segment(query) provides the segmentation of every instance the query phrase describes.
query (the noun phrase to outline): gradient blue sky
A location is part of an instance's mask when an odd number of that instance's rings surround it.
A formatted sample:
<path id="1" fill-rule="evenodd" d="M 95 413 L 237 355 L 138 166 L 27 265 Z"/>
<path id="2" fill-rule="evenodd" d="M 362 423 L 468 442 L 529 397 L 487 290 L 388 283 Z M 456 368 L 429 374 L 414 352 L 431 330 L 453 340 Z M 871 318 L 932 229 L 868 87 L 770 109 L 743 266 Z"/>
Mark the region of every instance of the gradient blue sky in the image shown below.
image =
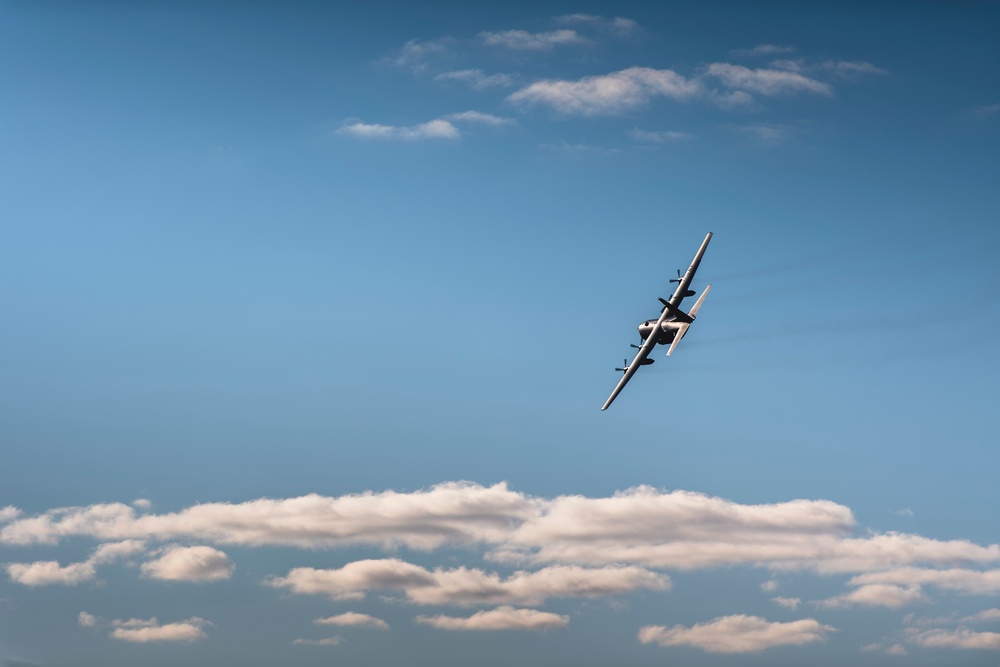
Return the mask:
<path id="1" fill-rule="evenodd" d="M 13 2 L 0 7 L 0 306 L 0 657 L 8 666 L 229 664 L 640 665 L 1000 664 L 1000 456 L 997 449 L 1000 306 L 1000 9 L 996 3 L 371 3 Z M 714 285 L 696 326 L 668 362 L 660 350 L 606 413 L 599 411 L 637 334 L 707 231 L 716 233 L 694 286 Z"/>

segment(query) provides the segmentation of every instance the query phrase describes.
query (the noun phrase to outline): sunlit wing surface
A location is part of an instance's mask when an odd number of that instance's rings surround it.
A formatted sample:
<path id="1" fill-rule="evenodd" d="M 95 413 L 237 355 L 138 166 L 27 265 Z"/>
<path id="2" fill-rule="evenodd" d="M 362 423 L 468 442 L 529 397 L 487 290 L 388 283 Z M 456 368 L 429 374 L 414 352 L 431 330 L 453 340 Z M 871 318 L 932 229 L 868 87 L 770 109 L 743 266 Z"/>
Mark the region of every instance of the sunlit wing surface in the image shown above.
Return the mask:
<path id="1" fill-rule="evenodd" d="M 684 313 L 678 308 L 685 297 L 693 295 L 689 288 L 703 256 L 712 237 L 712 233 L 708 233 L 698 250 L 691 264 L 685 273 L 675 281 L 678 285 L 669 301 L 660 300 L 663 305 L 663 309 L 658 320 L 643 342 L 631 363 L 622 370 L 624 374 L 601 409 L 606 410 L 641 366 L 653 363 L 648 358 L 654 347 L 662 340 L 666 342 L 667 330 L 673 334 L 673 339 L 667 354 L 669 356 L 690 326 L 711 286 L 709 285 L 700 296 L 690 313 Z"/>

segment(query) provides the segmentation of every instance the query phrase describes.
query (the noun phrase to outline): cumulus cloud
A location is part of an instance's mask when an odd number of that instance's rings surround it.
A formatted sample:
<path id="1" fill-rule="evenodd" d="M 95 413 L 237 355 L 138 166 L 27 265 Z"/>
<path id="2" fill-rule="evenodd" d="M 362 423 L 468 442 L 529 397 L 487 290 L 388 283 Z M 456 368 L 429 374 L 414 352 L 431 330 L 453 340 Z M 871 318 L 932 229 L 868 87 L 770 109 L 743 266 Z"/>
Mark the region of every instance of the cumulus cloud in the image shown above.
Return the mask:
<path id="1" fill-rule="evenodd" d="M 54 509 L 37 516 L 20 516 L 0 527 L 0 542 L 6 545 L 55 544 L 67 537 L 88 537 L 102 541 L 136 540 L 130 547 L 100 547 L 94 554 L 141 548 L 141 540 L 199 542 L 212 545 L 289 546 L 314 549 L 360 546 L 430 550 L 447 546 L 482 548 L 488 558 L 501 562 L 601 567 L 618 564 L 687 570 L 744 565 L 765 567 L 774 571 L 807 570 L 825 574 L 859 573 L 868 578 L 853 580 L 852 587 L 875 583 L 937 587 L 968 592 L 1000 591 L 1000 570 L 978 570 L 973 567 L 1000 562 L 1000 545 L 979 545 L 966 540 L 936 540 L 918 535 L 891 532 L 858 535 L 851 509 L 827 500 L 798 500 L 769 504 L 749 504 L 687 491 L 636 487 L 605 497 L 563 496 L 542 499 L 513 491 L 503 484 L 448 483 L 409 493 L 389 491 L 329 497 L 315 494 L 289 499 L 262 499 L 239 503 L 205 503 L 168 513 L 140 513 L 125 503 Z M 57 579 L 90 576 L 87 567 L 60 573 L 55 562 L 35 571 L 43 581 L 45 568 Z M 19 578 L 34 564 L 14 564 Z M 960 563 L 963 569 L 933 569 Z"/>
<path id="2" fill-rule="evenodd" d="M 78 615 L 78 625 L 82 627 L 94 627 L 98 624 L 99 620 L 96 616 L 84 611 L 80 611 Z"/>
<path id="3" fill-rule="evenodd" d="M 131 504 L 138 509 L 145 510 L 149 510 L 152 506 L 152 502 L 147 499 L 141 498 L 133 501 Z"/>
<path id="4" fill-rule="evenodd" d="M 5 523 L 14 520 L 21 514 L 21 510 L 12 506 L 6 506 L 0 509 L 0 523 Z"/>
<path id="5" fill-rule="evenodd" d="M 656 643 L 662 646 L 691 646 L 715 653 L 745 653 L 761 651 L 775 646 L 788 645 L 800 645 L 825 640 L 828 633 L 836 629 L 822 624 L 812 618 L 785 623 L 767 621 L 759 617 L 743 615 L 734 615 L 717 618 L 711 621 L 689 627 L 678 625 L 668 628 L 664 626 L 646 626 L 639 631 L 639 640 L 643 643 Z"/>
<path id="6" fill-rule="evenodd" d="M 6 565 L 7 573 L 11 581 L 27 586 L 62 585 L 73 586 L 95 579 L 97 566 L 107 564 L 142 551 L 145 547 L 144 542 L 137 540 L 125 540 L 120 542 L 103 544 L 96 548 L 88 560 L 63 566 L 56 561 L 38 561 L 30 563 L 13 563 Z"/>
<path id="7" fill-rule="evenodd" d="M 772 579 L 762 583 L 760 586 L 761 590 L 765 592 L 773 592 L 779 588 L 779 585 L 778 581 Z"/>
<path id="8" fill-rule="evenodd" d="M 672 70 L 667 69 L 661 70 L 643 67 L 633 67 L 610 74 L 585 77 L 576 81 L 562 80 L 545 80 L 536 82 L 513 93 L 507 98 L 509 102 L 520 106 L 541 105 L 548 106 L 560 113 L 592 116 L 620 114 L 642 106 L 655 97 L 664 97 L 676 100 L 690 100 L 701 92 L 700 82 L 689 80 Z"/>
<path id="9" fill-rule="evenodd" d="M 560 29 L 552 31 L 532 33 L 522 30 L 512 30 L 496 32 L 483 32 L 479 34 L 479 38 L 483 44 L 518 51 L 548 51 L 558 46 L 587 44 L 588 40 L 580 36 L 575 30 L 565 29 Z"/>
<path id="10" fill-rule="evenodd" d="M 777 69 L 751 69 L 743 66 L 724 63 L 712 63 L 706 69 L 706 75 L 719 80 L 726 87 L 772 97 L 796 94 L 806 92 L 829 96 L 834 92 L 830 85 L 796 72 Z"/>
<path id="11" fill-rule="evenodd" d="M 111 623 L 116 627 L 109 636 L 114 639 L 136 643 L 161 642 L 191 642 L 206 638 L 203 627 L 210 624 L 204 619 L 195 617 L 182 621 L 161 625 L 155 617 L 147 620 L 142 619 L 116 620 Z"/>
<path id="12" fill-rule="evenodd" d="M 351 136 L 366 139 L 393 139 L 412 140 L 435 139 L 457 139 L 460 135 L 458 129 L 448 121 L 441 119 L 436 119 L 428 122 L 412 126 L 399 126 L 365 123 L 358 121 L 350 122 L 345 124 L 335 131 L 335 134 Z"/>
<path id="13" fill-rule="evenodd" d="M 596 569 L 573 566 L 550 566 L 534 572 L 519 571 L 504 579 L 500 575 L 473 568 L 440 569 L 430 570 L 395 558 L 355 561 L 337 569 L 294 568 L 287 576 L 272 579 L 269 584 L 303 594 L 324 594 L 336 599 L 361 599 L 368 590 L 401 590 L 409 602 L 416 604 L 446 604 L 462 606 L 511 603 L 536 605 L 551 597 L 595 597 L 622 594 L 642 589 L 665 590 L 671 585 L 668 577 L 634 566 L 612 566 Z"/>
<path id="14" fill-rule="evenodd" d="M 906 640 L 915 645 L 927 648 L 944 648 L 978 650 L 1000 650 L 1000 633 L 994 632 L 978 632 L 962 627 L 953 630 L 941 629 L 920 630 L 908 629 L 906 635 Z"/>
<path id="15" fill-rule="evenodd" d="M 164 580 L 201 582 L 228 579 L 234 570 L 234 566 L 224 552 L 208 546 L 183 547 L 174 545 L 165 549 L 163 555 L 142 565 L 141 570 L 148 577 Z"/>
<path id="16" fill-rule="evenodd" d="M 426 624 L 439 629 L 452 630 L 474 630 L 485 631 L 508 630 L 545 630 L 566 628 L 570 617 L 531 609 L 520 609 L 509 606 L 502 606 L 492 610 L 478 612 L 469 617 L 455 617 L 443 615 L 415 617 L 416 622 Z"/>
<path id="17" fill-rule="evenodd" d="M 97 573 L 93 563 L 89 561 L 61 566 L 57 561 L 38 561 L 31 563 L 13 563 L 6 566 L 9 578 L 13 582 L 28 586 L 61 585 L 74 586 L 93 579 Z"/>
<path id="18" fill-rule="evenodd" d="M 484 90 L 492 88 L 500 88 L 512 86 L 514 82 L 511 76 L 503 73 L 487 74 L 479 69 L 465 69 L 440 73 L 434 77 L 434 81 L 452 82 L 461 83 L 477 90 Z"/>
<path id="19" fill-rule="evenodd" d="M 354 612 L 348 612 L 325 618 L 315 619 L 313 623 L 327 625 L 362 627 L 369 627 L 388 630 L 390 626 L 385 621 L 370 615 Z"/>
<path id="20" fill-rule="evenodd" d="M 919 586 L 908 586 L 904 587 L 890 584 L 867 584 L 845 594 L 817 602 L 819 606 L 827 608 L 843 608 L 855 606 L 880 607 L 896 609 L 916 603 L 928 602 L 928 598 L 924 595 Z"/>

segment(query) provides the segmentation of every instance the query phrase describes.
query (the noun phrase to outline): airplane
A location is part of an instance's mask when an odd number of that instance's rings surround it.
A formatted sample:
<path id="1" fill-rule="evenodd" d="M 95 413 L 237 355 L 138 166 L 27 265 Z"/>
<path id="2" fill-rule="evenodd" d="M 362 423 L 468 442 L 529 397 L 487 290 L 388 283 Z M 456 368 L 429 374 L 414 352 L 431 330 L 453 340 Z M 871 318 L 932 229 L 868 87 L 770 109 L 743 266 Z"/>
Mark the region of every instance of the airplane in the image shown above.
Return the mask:
<path id="1" fill-rule="evenodd" d="M 623 373 L 622 377 L 601 410 L 606 411 L 625 386 L 640 367 L 654 363 L 648 356 L 656 345 L 671 344 L 665 356 L 670 357 L 694 320 L 712 286 L 708 284 L 688 314 L 681 311 L 679 307 L 683 299 L 696 294 L 689 287 L 713 234 L 709 232 L 706 236 L 687 271 L 681 276 L 678 268 L 678 277 L 669 281 L 678 285 L 669 301 L 658 298 L 663 307 L 658 320 L 646 320 L 637 327 L 643 345 L 630 345 L 638 350 L 632 362 L 624 367 L 614 369 Z"/>

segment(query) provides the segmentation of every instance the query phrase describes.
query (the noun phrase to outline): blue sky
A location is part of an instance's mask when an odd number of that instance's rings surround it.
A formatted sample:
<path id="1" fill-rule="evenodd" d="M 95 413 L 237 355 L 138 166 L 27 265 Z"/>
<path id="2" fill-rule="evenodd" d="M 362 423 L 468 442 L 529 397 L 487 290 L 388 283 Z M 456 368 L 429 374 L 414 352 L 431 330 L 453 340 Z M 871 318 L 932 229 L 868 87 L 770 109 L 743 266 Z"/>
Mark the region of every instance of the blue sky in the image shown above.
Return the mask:
<path id="1" fill-rule="evenodd" d="M 1000 211 L 1000 26 L 996 4 L 592 3 L 96 3 L 7 3 L 2 11 L 0 325 L 0 657 L 9 665 L 431 664 L 996 665 L 1000 659 L 1000 537 L 997 433 Z M 715 233 L 694 286 L 714 285 L 696 324 L 669 361 L 660 350 L 605 414 L 600 411 L 641 321 L 653 315 L 708 230 Z"/>

